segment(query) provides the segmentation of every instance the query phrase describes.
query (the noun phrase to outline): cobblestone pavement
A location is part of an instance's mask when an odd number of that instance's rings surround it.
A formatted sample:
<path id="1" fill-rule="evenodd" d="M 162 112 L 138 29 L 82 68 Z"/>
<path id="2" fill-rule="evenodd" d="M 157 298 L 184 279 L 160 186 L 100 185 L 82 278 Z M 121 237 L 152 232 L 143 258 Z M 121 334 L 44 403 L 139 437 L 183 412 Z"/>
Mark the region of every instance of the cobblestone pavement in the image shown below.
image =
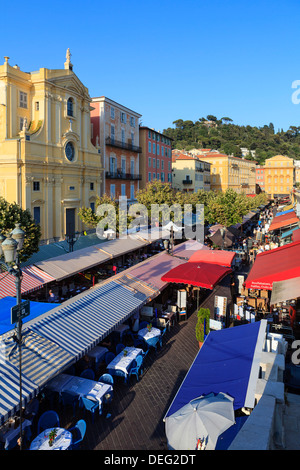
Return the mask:
<path id="1" fill-rule="evenodd" d="M 66 428 L 72 427 L 78 419 L 83 418 L 87 423 L 87 432 L 81 446 L 81 450 L 167 450 L 167 443 L 163 419 L 174 397 L 193 361 L 199 349 L 195 336 L 195 327 L 198 313 L 194 312 L 188 319 L 174 325 L 165 335 L 162 348 L 149 353 L 145 360 L 145 370 L 138 383 L 135 377 L 131 377 L 129 385 L 125 385 L 120 377 L 116 379 L 114 387 L 114 398 L 110 418 L 106 418 L 106 412 L 102 415 L 96 415 L 93 424 L 91 415 L 80 410 L 73 418 L 71 410 L 64 410 L 59 404 L 55 409 L 59 414 L 62 426 Z"/>

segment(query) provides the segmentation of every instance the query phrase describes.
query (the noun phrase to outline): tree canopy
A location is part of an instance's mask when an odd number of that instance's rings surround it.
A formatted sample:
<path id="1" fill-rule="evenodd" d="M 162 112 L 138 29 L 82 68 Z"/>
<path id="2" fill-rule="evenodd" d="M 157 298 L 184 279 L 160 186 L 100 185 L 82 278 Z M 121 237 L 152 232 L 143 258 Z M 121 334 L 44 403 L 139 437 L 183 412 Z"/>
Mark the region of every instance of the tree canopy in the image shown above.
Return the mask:
<path id="1" fill-rule="evenodd" d="M 246 126 L 235 125 L 230 117 L 223 117 L 219 119 L 212 115 L 209 115 L 205 118 L 203 117 L 194 122 L 189 120 L 178 119 L 173 122 L 174 127 L 169 127 L 162 132 L 173 139 L 173 148 L 189 150 L 193 148 L 206 148 L 215 149 L 226 154 L 232 154 L 237 157 L 242 156 L 241 148 L 246 148 L 250 150 L 255 150 L 255 160 L 262 165 L 266 159 L 278 154 L 283 154 L 295 159 L 300 159 L 300 126 L 291 126 L 287 131 L 279 130 L 275 132 L 273 123 L 259 127 L 246 125 Z M 213 126 L 207 126 L 207 121 L 213 121 Z M 246 158 L 252 159 L 251 153 Z"/>
<path id="2" fill-rule="evenodd" d="M 15 227 L 16 223 L 20 223 L 21 229 L 25 231 L 25 238 L 23 247 L 19 254 L 20 256 L 20 261 L 23 262 L 30 258 L 32 254 L 38 252 L 39 248 L 39 243 L 41 235 L 41 230 L 40 225 L 36 224 L 29 210 L 23 210 L 20 206 L 15 203 L 9 203 L 2 197 L 0 197 L 0 230 L 6 237 Z"/>

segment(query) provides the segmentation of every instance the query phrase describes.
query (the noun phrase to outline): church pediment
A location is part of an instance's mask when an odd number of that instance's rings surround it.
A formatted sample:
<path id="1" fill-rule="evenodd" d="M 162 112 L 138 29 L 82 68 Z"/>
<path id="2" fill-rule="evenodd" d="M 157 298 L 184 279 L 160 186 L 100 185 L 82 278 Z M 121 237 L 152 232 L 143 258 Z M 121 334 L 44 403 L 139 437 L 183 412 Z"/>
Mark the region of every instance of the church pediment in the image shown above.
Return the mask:
<path id="1" fill-rule="evenodd" d="M 60 77 L 56 77 L 51 80 L 50 81 L 55 85 L 66 90 L 69 94 L 74 95 L 74 94 L 84 99 L 90 100 L 90 97 L 87 89 L 73 72 L 71 75 L 65 75 Z"/>

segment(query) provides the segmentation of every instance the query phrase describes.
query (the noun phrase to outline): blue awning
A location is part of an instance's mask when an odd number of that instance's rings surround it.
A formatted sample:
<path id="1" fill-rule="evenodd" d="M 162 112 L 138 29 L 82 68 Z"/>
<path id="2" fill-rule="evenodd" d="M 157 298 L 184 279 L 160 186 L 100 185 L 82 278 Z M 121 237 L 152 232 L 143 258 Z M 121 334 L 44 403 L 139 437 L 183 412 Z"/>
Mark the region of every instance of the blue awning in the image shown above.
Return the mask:
<path id="1" fill-rule="evenodd" d="M 283 215 L 287 213 L 294 212 L 294 209 L 290 209 L 290 210 L 283 211 L 281 212 L 277 212 L 274 218 L 278 217 L 279 216 Z"/>
<path id="2" fill-rule="evenodd" d="M 0 335 L 1 335 L 13 329 L 15 325 L 11 323 L 11 308 L 16 305 L 16 299 L 13 297 L 6 297 L 1 299 L 0 300 Z M 60 304 L 46 303 L 30 301 L 30 315 L 22 320 L 23 324 L 29 321 L 58 306 Z"/>
<path id="3" fill-rule="evenodd" d="M 281 238 L 286 238 L 290 236 L 292 236 L 292 235 L 295 229 L 296 231 L 299 227 L 298 226 L 292 229 L 282 233 Z"/>
<path id="4" fill-rule="evenodd" d="M 129 317 L 147 301 L 147 296 L 141 292 L 130 289 L 114 281 L 111 281 L 82 296 L 78 299 L 63 307 L 58 308 L 34 322 L 30 324 L 32 330 L 54 342 L 66 351 L 73 355 L 78 359 L 84 355 L 106 336 Z"/>
<path id="5" fill-rule="evenodd" d="M 165 417 L 170 416 L 192 400 L 205 394 L 223 392 L 234 398 L 234 409 L 245 407 L 254 408 L 256 385 L 259 373 L 260 359 L 264 341 L 267 322 L 263 320 L 258 322 L 210 332 L 195 359 L 175 397 Z"/>

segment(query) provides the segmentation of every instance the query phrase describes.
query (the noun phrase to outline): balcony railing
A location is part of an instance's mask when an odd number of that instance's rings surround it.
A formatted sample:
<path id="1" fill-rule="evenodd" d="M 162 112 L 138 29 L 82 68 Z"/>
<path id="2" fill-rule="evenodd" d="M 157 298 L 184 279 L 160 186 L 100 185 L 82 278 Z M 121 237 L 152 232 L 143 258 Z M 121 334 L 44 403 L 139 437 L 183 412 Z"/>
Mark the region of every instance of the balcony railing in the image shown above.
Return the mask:
<path id="1" fill-rule="evenodd" d="M 106 140 L 106 144 L 115 147 L 124 149 L 129 150 L 133 152 L 140 153 L 142 152 L 142 148 L 140 146 L 136 146 L 130 143 L 123 142 L 110 137 L 107 137 Z"/>
<path id="2" fill-rule="evenodd" d="M 186 179 L 181 182 L 184 184 L 191 184 L 194 182 L 190 179 Z"/>
<path id="3" fill-rule="evenodd" d="M 109 179 L 113 179 L 132 180 L 141 180 L 143 175 L 139 174 L 126 173 L 116 170 L 118 171 L 114 172 L 106 171 L 106 178 Z"/>

